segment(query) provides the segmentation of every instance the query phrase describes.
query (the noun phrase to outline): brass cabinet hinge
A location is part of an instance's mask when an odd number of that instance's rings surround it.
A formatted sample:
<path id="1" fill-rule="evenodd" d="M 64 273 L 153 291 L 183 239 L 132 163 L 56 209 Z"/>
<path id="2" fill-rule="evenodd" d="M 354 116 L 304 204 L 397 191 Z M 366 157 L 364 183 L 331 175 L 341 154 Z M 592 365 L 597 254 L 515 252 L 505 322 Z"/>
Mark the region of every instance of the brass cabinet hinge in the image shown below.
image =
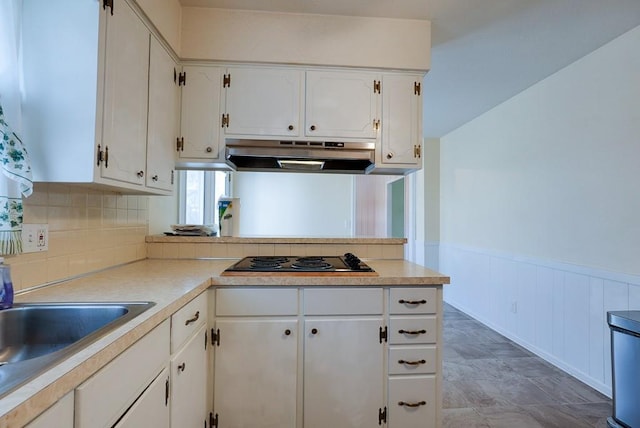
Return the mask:
<path id="1" fill-rule="evenodd" d="M 178 73 L 178 85 L 181 86 L 185 86 L 186 84 L 186 71 Z"/>
<path id="2" fill-rule="evenodd" d="M 380 408 L 379 409 L 378 419 L 379 421 L 379 425 L 383 425 L 382 424 L 387 422 L 387 408 L 385 405 L 384 409 Z"/>
<path id="3" fill-rule="evenodd" d="M 387 342 L 388 334 L 388 330 L 386 326 L 384 328 L 382 327 L 379 328 L 379 343 L 382 343 L 383 341 Z"/>
<path id="4" fill-rule="evenodd" d="M 177 151 L 184 151 L 184 137 L 177 137 L 176 139 L 176 143 Z"/>
<path id="5" fill-rule="evenodd" d="M 231 75 L 229 74 L 224 74 L 223 77 L 223 88 L 230 87 L 231 83 Z"/>
<path id="6" fill-rule="evenodd" d="M 374 80 L 373 85 L 374 94 L 375 93 L 380 94 L 381 92 L 381 81 L 377 80 Z"/>
<path id="7" fill-rule="evenodd" d="M 111 15 L 113 15 L 114 4 L 114 0 L 103 0 L 103 10 L 109 7 L 111 12 Z"/>
<path id="8" fill-rule="evenodd" d="M 108 145 L 107 147 L 106 145 L 104 150 L 101 149 L 101 145 L 98 145 L 97 156 L 97 166 L 101 166 L 100 165 L 103 161 L 104 163 L 105 168 L 108 168 L 108 162 L 109 158 Z"/>
<path id="9" fill-rule="evenodd" d="M 417 158 L 421 158 L 421 145 L 414 145 L 414 157 Z"/>
<path id="10" fill-rule="evenodd" d="M 165 383 L 165 407 L 168 406 L 170 394 L 170 381 L 168 376 Z"/>
<path id="11" fill-rule="evenodd" d="M 213 328 L 211 330 L 211 342 L 212 346 L 215 345 L 220 346 L 220 330 L 218 329 L 215 330 L 215 332 Z"/>
<path id="12" fill-rule="evenodd" d="M 205 337 L 204 346 L 205 350 L 207 349 L 208 341 L 208 333 L 205 329 Z"/>
<path id="13" fill-rule="evenodd" d="M 374 119 L 373 122 L 373 127 L 375 130 L 379 130 L 380 128 L 380 119 Z"/>
<path id="14" fill-rule="evenodd" d="M 210 412 L 209 417 L 209 427 L 212 428 L 217 428 L 218 426 L 218 415 L 216 412 L 215 417 L 212 412 Z"/>
<path id="15" fill-rule="evenodd" d="M 229 123 L 229 116 L 228 112 L 227 114 L 222 113 L 221 127 L 227 127 L 228 129 Z"/>
<path id="16" fill-rule="evenodd" d="M 171 170 L 171 173 L 170 184 L 172 184 L 173 186 L 174 182 L 174 170 Z"/>
<path id="17" fill-rule="evenodd" d="M 419 82 L 414 82 L 414 94 L 420 96 L 421 94 L 421 83 Z"/>

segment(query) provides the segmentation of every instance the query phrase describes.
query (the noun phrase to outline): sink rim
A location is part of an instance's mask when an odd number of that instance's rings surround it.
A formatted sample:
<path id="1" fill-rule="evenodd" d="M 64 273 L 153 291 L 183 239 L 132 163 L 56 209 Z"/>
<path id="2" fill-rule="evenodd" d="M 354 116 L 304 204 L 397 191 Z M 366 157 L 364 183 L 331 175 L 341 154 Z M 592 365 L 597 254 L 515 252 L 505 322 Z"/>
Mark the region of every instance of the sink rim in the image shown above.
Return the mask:
<path id="1" fill-rule="evenodd" d="M 152 301 L 79 301 L 63 302 L 41 302 L 15 303 L 12 308 L 5 309 L 0 312 L 29 309 L 41 307 L 45 308 L 84 307 L 125 307 L 128 312 L 116 318 L 76 341 L 58 350 L 36 357 L 20 361 L 12 362 L 0 365 L 0 400 L 21 386 L 61 363 L 123 325 L 137 317 L 157 304 Z"/>

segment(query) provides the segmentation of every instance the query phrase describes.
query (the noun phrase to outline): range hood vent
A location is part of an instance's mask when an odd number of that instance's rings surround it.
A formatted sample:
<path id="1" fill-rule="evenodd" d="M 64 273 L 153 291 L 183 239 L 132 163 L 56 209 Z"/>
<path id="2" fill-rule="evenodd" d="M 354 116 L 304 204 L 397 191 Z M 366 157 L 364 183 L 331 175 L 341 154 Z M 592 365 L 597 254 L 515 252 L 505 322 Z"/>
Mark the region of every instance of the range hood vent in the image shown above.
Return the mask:
<path id="1" fill-rule="evenodd" d="M 238 171 L 272 171 L 295 172 L 315 172 L 357 174 L 367 174 L 375 167 L 375 142 L 333 142 L 311 141 L 234 140 L 227 139 L 226 144 L 226 151 L 225 155 L 226 163 Z"/>

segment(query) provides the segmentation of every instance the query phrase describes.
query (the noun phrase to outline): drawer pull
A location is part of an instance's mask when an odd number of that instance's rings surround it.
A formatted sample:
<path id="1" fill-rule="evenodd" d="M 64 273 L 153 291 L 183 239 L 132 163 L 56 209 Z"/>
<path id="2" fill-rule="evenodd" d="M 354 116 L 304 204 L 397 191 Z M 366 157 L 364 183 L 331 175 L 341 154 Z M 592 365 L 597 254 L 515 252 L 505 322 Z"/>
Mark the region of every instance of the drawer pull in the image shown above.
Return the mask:
<path id="1" fill-rule="evenodd" d="M 398 332 L 398 333 L 403 334 L 414 335 L 425 334 L 426 332 L 427 331 L 423 329 L 421 330 L 410 331 L 408 330 L 400 329 Z"/>
<path id="2" fill-rule="evenodd" d="M 398 361 L 399 364 L 414 365 L 414 366 L 417 365 L 424 364 L 427 362 L 424 359 L 416 361 L 410 361 L 402 360 L 403 359 L 399 360 Z"/>
<path id="3" fill-rule="evenodd" d="M 414 408 L 424 405 L 426 405 L 426 403 L 425 401 L 415 402 L 417 403 L 412 403 L 401 401 L 397 403 L 399 404 L 397 405 L 402 406 Z"/>
<path id="4" fill-rule="evenodd" d="M 184 372 L 184 371 L 186 367 L 186 363 L 184 361 L 183 363 L 177 366 L 178 372 Z"/>
<path id="5" fill-rule="evenodd" d="M 420 300 L 408 300 L 400 299 L 398 302 L 399 304 L 414 305 L 426 304 L 428 302 L 424 299 Z"/>
<path id="6" fill-rule="evenodd" d="M 199 311 L 197 311 L 194 316 L 194 317 L 185 321 L 185 325 L 187 326 L 192 323 L 196 322 L 199 318 Z"/>
<path id="7" fill-rule="evenodd" d="M 312 334 L 314 335 L 318 333 L 318 330 L 315 328 L 314 327 L 311 331 L 311 335 Z"/>
<path id="8" fill-rule="evenodd" d="M 291 336 L 291 331 L 290 329 L 286 329 L 285 331 L 285 335 L 289 336 L 290 334 Z"/>

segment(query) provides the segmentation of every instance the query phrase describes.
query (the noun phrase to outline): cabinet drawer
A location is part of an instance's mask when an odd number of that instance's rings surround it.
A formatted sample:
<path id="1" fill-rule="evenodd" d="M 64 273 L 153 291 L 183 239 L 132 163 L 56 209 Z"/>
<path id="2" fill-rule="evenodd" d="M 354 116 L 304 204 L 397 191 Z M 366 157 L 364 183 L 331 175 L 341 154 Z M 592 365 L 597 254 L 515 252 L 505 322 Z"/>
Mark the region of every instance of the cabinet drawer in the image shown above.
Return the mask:
<path id="1" fill-rule="evenodd" d="M 390 293 L 390 314 L 425 314 L 436 313 L 437 307 L 437 288 L 391 288 Z"/>
<path id="2" fill-rule="evenodd" d="M 294 315 L 298 314 L 298 289 L 286 289 L 242 288 L 240 289 L 218 289 L 216 292 L 216 316 L 273 316 Z"/>
<path id="3" fill-rule="evenodd" d="M 437 365 L 437 350 L 435 346 L 407 346 L 395 347 L 391 346 L 389 352 L 388 369 L 389 375 L 404 374 L 431 374 L 436 373 Z"/>
<path id="4" fill-rule="evenodd" d="M 434 376 L 414 376 L 410 377 L 398 377 L 389 379 L 389 411 L 388 428 L 423 428 L 436 426 L 432 422 L 436 420 L 437 399 L 436 380 Z"/>
<path id="5" fill-rule="evenodd" d="M 435 316 L 410 316 L 402 317 L 400 316 L 390 317 L 390 344 L 407 344 L 430 343 L 436 343 L 437 337 L 437 322 Z"/>
<path id="6" fill-rule="evenodd" d="M 166 320 L 145 336 L 126 350 L 76 389 L 75 398 L 75 428 L 86 428 L 111 427 L 129 407 L 164 367 L 169 357 L 170 322 Z"/>
<path id="7" fill-rule="evenodd" d="M 304 289 L 304 311 L 305 315 L 374 315 L 383 313 L 383 290 L 380 288 L 324 288 L 320 289 Z"/>
<path id="8" fill-rule="evenodd" d="M 199 327 L 205 324 L 207 319 L 207 302 L 206 293 L 203 293 L 188 303 L 171 316 L 171 354 L 175 353 L 185 342 L 189 337 L 199 329 Z"/>

